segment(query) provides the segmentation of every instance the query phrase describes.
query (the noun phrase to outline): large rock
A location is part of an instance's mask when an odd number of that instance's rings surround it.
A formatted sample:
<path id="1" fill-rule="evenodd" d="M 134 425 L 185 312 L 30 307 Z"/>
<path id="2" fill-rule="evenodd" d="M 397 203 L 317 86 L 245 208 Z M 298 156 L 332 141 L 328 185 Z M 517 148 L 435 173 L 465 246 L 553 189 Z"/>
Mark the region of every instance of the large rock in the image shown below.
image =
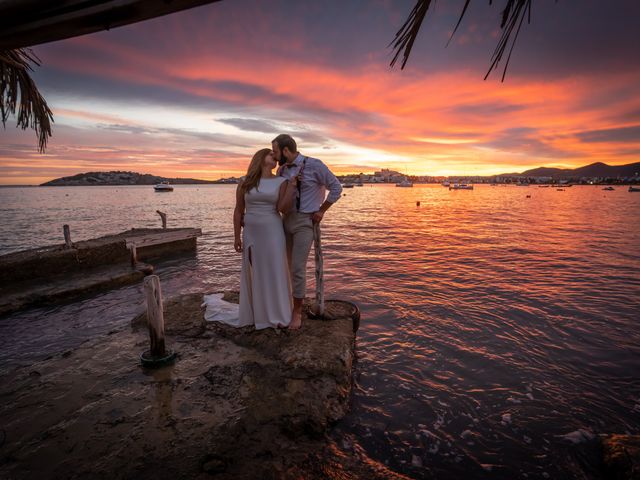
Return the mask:
<path id="1" fill-rule="evenodd" d="M 347 413 L 350 397 L 355 336 L 351 311 L 342 304 L 329 305 L 329 311 L 346 313 L 330 321 L 305 318 L 300 331 L 239 329 L 204 321 L 201 308 L 202 294 L 185 295 L 165 303 L 167 345 L 180 353 L 176 365 L 150 371 L 142 368 L 137 357 L 148 345 L 143 314 L 132 321 L 132 329 L 123 329 L 30 367 L 0 374 L 0 423 L 8 434 L 0 453 L 0 478 L 154 478 L 330 478 L 397 478 L 383 466 L 359 462 L 356 454 L 342 452 L 324 435 L 331 424 Z"/>

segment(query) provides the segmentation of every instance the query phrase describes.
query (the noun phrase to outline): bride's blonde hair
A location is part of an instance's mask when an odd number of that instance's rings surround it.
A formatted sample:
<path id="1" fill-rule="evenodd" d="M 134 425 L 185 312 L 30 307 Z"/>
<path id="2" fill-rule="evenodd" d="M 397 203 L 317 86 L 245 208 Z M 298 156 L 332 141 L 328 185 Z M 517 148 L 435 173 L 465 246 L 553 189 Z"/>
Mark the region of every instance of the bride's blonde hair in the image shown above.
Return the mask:
<path id="1" fill-rule="evenodd" d="M 246 193 L 255 187 L 257 190 L 261 176 L 263 163 L 267 155 L 271 153 L 271 149 L 265 148 L 255 153 L 248 167 L 244 182 L 242 183 L 241 188 L 242 192 Z"/>

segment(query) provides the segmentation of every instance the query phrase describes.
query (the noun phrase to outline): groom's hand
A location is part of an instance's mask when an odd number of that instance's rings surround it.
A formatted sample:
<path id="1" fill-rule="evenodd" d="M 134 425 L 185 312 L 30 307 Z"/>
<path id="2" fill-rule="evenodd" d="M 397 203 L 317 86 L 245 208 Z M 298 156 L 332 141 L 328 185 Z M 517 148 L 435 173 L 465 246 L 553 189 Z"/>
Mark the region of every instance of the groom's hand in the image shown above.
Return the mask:
<path id="1" fill-rule="evenodd" d="M 242 242 L 240 239 L 236 239 L 234 243 L 234 248 L 236 252 L 242 252 Z"/>
<path id="2" fill-rule="evenodd" d="M 321 211 L 314 212 L 312 216 L 312 221 L 315 225 L 315 223 L 319 223 L 322 221 L 324 214 L 324 212 L 320 210 Z"/>

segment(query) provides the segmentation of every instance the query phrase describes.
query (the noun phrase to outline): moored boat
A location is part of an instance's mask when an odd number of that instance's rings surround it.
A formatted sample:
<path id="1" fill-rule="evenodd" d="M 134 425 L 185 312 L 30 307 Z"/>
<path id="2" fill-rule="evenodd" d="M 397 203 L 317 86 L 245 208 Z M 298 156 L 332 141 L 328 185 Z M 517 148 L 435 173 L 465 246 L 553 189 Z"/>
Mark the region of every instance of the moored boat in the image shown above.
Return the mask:
<path id="1" fill-rule="evenodd" d="M 406 177 L 405 179 L 398 183 L 396 183 L 396 187 L 413 187 L 413 183 L 408 180 Z"/>
<path id="2" fill-rule="evenodd" d="M 629 187 L 628 191 L 631 192 L 640 192 L 640 187 L 629 186 Z"/>
<path id="3" fill-rule="evenodd" d="M 449 185 L 449 190 L 473 190 L 474 186 L 471 184 L 460 183 L 456 183 L 450 186 Z"/>
<path id="4" fill-rule="evenodd" d="M 168 192 L 173 191 L 173 187 L 168 181 L 164 181 L 154 186 L 154 190 L 157 192 Z"/>
<path id="5" fill-rule="evenodd" d="M 609 186 L 602 189 L 603 190 L 607 191 L 611 191 L 616 190 L 613 187 Z"/>

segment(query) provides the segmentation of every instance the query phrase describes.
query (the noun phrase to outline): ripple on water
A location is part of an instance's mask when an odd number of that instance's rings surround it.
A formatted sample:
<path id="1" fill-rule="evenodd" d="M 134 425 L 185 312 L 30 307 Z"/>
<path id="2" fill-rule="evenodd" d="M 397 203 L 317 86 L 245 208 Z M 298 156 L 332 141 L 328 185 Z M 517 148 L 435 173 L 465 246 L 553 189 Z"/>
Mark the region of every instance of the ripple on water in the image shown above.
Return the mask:
<path id="1" fill-rule="evenodd" d="M 352 411 L 332 431 L 337 445 L 360 450 L 364 457 L 415 478 L 542 478 L 574 478 L 580 462 L 571 439 L 590 444 L 583 433 L 639 433 L 640 389 L 640 332 L 637 327 L 640 298 L 640 235 L 631 227 L 640 224 L 640 195 L 603 195 L 597 187 L 575 187 L 559 194 L 553 189 L 535 189 L 528 200 L 517 187 L 478 187 L 473 191 L 449 191 L 441 187 L 416 185 L 413 190 L 381 186 L 354 189 L 328 212 L 323 228 L 327 296 L 357 300 L 362 312 Z M 82 188 L 0 189 L 0 220 L 10 228 L 0 230 L 0 253 L 60 242 L 62 223 L 70 223 L 73 238 L 78 240 L 135 227 L 160 225 L 155 209 L 169 213 L 169 226 L 195 226 L 203 228 L 196 256 L 163 260 L 157 265 L 166 297 L 189 291 L 214 291 L 239 286 L 239 257 L 232 249 L 233 186 L 178 186 L 170 196 L 158 196 L 148 187 L 112 187 Z M 0 359 L 6 368 L 73 347 L 88 338 L 122 327 L 142 308 L 140 286 L 131 286 L 63 306 L 20 313 L 0 320 Z"/>

